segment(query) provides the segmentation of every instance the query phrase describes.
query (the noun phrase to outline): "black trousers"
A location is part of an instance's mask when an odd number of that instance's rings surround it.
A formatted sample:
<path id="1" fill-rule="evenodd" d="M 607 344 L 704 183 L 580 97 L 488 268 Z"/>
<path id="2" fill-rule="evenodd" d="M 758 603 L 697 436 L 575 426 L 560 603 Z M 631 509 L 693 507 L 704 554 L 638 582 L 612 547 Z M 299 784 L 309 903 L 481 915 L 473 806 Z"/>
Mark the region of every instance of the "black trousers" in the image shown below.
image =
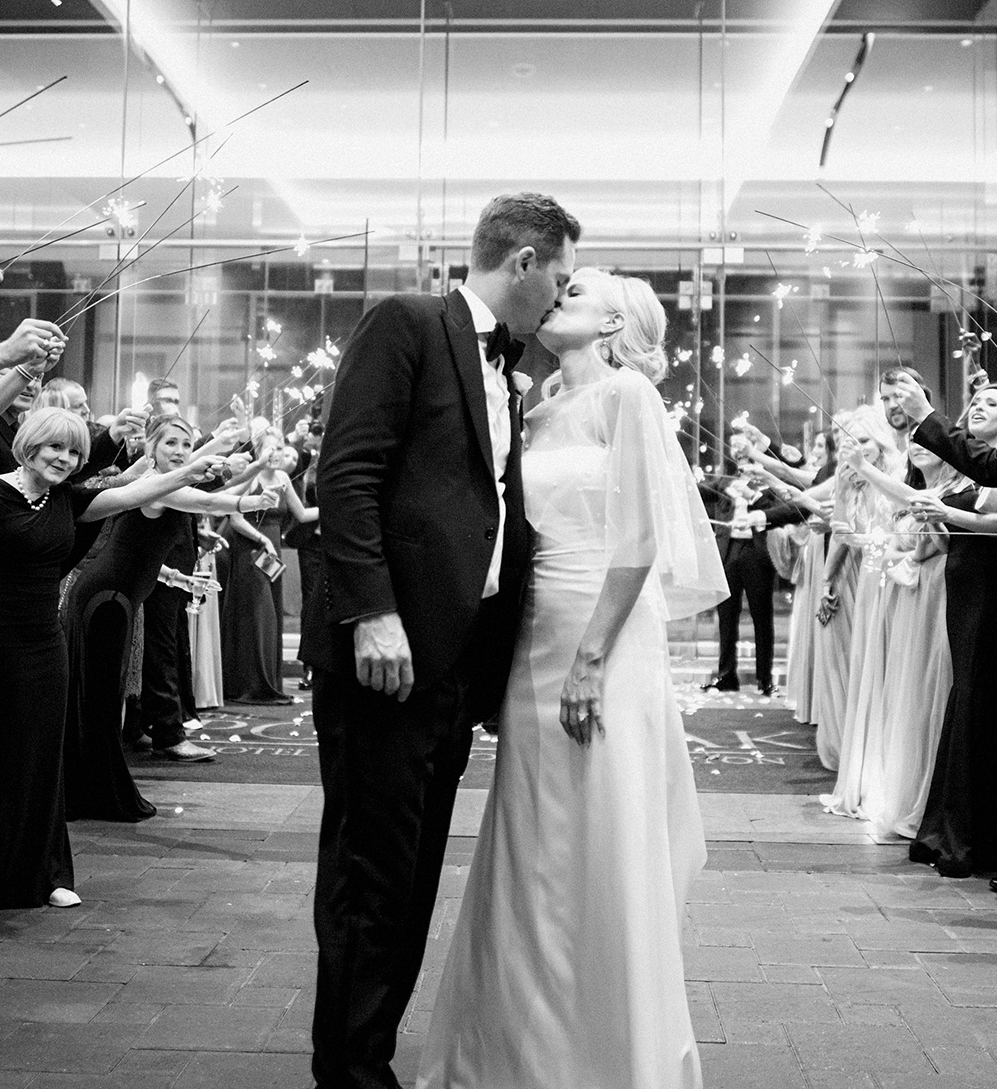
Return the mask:
<path id="1" fill-rule="evenodd" d="M 469 757 L 473 725 L 466 703 L 471 671 L 460 665 L 430 689 L 414 692 L 404 704 L 319 668 L 314 669 L 314 713 L 325 802 L 320 834 L 315 919 L 319 951 L 318 982 L 313 1030 L 313 1073 L 320 1089 L 397 1089 L 399 1084 L 390 1066 L 399 1024 L 418 977 L 435 902 L 457 787 Z"/>
<path id="2" fill-rule="evenodd" d="M 718 674 L 720 678 L 733 677 L 737 674 L 737 645 L 742 604 L 742 595 L 746 595 L 755 635 L 756 655 L 756 678 L 759 685 L 771 684 L 774 641 L 773 595 L 775 586 L 775 570 L 768 555 L 751 539 L 731 539 L 724 562 L 724 568 L 730 591 L 730 597 L 718 605 L 720 651 Z"/>
<path id="3" fill-rule="evenodd" d="M 144 638 L 141 707 L 141 720 L 144 731 L 150 734 L 155 748 L 166 748 L 180 743 L 185 737 L 183 722 L 194 715 L 192 667 L 187 620 L 185 608 L 188 597 L 184 592 L 159 583 L 144 603 Z"/>

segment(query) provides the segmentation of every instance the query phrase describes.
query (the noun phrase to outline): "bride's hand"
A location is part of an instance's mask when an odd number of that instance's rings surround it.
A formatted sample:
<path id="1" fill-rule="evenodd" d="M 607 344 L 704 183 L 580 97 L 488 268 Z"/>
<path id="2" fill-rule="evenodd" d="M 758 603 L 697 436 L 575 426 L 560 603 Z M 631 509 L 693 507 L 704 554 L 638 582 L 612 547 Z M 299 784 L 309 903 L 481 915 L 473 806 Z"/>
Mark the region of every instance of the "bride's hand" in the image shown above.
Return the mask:
<path id="1" fill-rule="evenodd" d="M 603 664 L 602 660 L 588 661 L 577 656 L 562 690 L 560 701 L 560 722 L 566 733 L 581 746 L 588 746 L 591 742 L 594 729 L 603 737 L 605 733 L 602 718 L 601 702 L 603 683 Z"/>

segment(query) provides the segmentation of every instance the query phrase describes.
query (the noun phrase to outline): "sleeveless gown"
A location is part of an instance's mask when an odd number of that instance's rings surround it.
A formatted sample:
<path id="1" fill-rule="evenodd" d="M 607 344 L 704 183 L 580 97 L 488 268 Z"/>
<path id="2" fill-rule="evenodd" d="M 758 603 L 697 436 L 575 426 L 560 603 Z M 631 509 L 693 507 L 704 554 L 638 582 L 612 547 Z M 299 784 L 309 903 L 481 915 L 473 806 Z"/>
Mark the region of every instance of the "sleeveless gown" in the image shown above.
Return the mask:
<path id="1" fill-rule="evenodd" d="M 112 520 L 85 561 L 66 598 L 64 608 L 72 681 L 67 712 L 65 751 L 67 816 L 71 820 L 82 818 L 135 822 L 153 816 L 157 810 L 136 789 L 121 747 L 122 713 L 136 611 L 156 587 L 161 567 L 177 542 L 190 533 L 190 515 L 165 508 L 159 517 L 149 517 L 137 509 L 124 512 Z"/>
<path id="2" fill-rule="evenodd" d="M 706 857 L 705 840 L 681 718 L 671 689 L 663 584 L 652 570 L 607 659 L 603 695 L 604 733 L 583 749 L 566 735 L 559 722 L 559 696 L 610 565 L 612 526 L 620 493 L 643 484 L 613 470 L 615 439 L 607 437 L 617 397 L 632 406 L 637 381 L 658 398 L 647 379 L 624 371 L 598 382 L 562 392 L 530 412 L 523 465 L 527 515 L 538 537 L 519 641 L 500 720 L 496 773 L 415 1085 L 422 1089 L 700 1089 L 702 1075 L 684 987 L 681 934 L 685 901 Z M 650 487 L 650 499 L 669 517 L 670 501 Z M 721 584 L 722 572 L 704 511 L 702 529 L 709 536 Z"/>
<path id="3" fill-rule="evenodd" d="M 65 815 L 62 755 L 68 681 L 67 647 L 58 612 L 60 571 L 71 555 L 75 539 L 75 521 L 99 492 L 67 484 L 51 490 L 46 504 L 38 511 L 32 510 L 18 490 L 0 480 L 0 669 L 4 687 L 4 710 L 0 718 L 0 737 L 3 747 L 0 763 L 0 909 L 35 907 L 45 904 L 54 887 L 74 888 L 74 871 Z"/>
<path id="4" fill-rule="evenodd" d="M 997 806 L 994 799 L 994 784 L 997 779 L 997 734 L 989 672 L 993 667 L 993 625 L 997 610 L 997 539 L 983 534 L 952 532 L 945 568 L 946 624 L 950 647 L 953 682 L 946 706 L 932 778 L 921 823 L 910 849 L 911 861 L 934 865 L 943 876 L 960 877 L 997 870 Z M 970 488 L 943 498 L 947 506 L 973 512 L 979 489 Z"/>
<path id="5" fill-rule="evenodd" d="M 221 619 L 222 676 L 225 702 L 259 705 L 281 705 L 293 702 L 283 691 L 283 613 L 282 576 L 272 583 L 254 563 L 252 555 L 259 546 L 233 529 L 227 535 L 230 544 L 228 577 L 225 588 Z M 277 507 L 269 510 L 246 513 L 247 520 L 274 544 L 279 557 L 281 550 L 281 508 Z"/>

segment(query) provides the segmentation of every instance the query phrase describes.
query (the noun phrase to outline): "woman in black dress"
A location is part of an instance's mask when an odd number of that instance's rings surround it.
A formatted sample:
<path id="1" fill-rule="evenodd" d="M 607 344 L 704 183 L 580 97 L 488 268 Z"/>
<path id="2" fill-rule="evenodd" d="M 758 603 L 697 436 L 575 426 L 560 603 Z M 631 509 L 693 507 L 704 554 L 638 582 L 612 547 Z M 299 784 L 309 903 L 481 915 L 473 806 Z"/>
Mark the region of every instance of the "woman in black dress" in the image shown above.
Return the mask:
<path id="1" fill-rule="evenodd" d="M 980 489 L 973 486 L 939 500 L 924 498 L 910 505 L 924 521 L 943 521 L 950 531 L 945 573 L 947 599 L 946 618 L 953 668 L 953 686 L 948 700 L 928 800 L 917 838 L 910 847 L 911 861 L 934 865 L 942 876 L 961 877 L 997 870 L 997 803 L 994 799 L 994 784 L 997 779 L 997 732 L 988 675 L 993 663 L 992 626 L 997 618 L 997 536 L 997 514 L 976 512 Z M 973 436 L 997 446 L 997 386 L 987 386 L 974 395 L 969 408 L 967 426 Z"/>
<path id="2" fill-rule="evenodd" d="M 266 430 L 254 442 L 258 458 L 266 457 L 266 464 L 250 488 L 270 488 L 280 493 L 278 508 L 247 515 L 237 514 L 230 519 L 229 572 L 225 587 L 221 624 L 224 693 L 226 702 L 260 705 L 288 704 L 292 699 L 283 693 L 283 600 L 281 578 L 271 581 L 253 561 L 261 548 L 278 561 L 281 553 L 281 521 L 286 513 L 302 523 L 317 521 L 319 508 L 303 506 L 282 466 L 284 462 L 283 436 L 278 431 Z"/>
<path id="3" fill-rule="evenodd" d="M 199 587 L 197 577 L 162 567 L 175 546 L 191 534 L 191 513 L 229 514 L 238 511 L 266 510 L 276 505 L 277 493 L 269 490 L 250 496 L 182 488 L 158 500 L 117 517 L 67 594 L 65 610 L 71 679 L 65 738 L 65 775 L 67 820 L 84 817 L 118 821 L 139 821 L 154 815 L 156 808 L 145 800 L 134 785 L 121 748 L 121 725 L 125 683 L 135 612 L 154 589 L 159 578 L 190 592 Z M 188 464 L 195 439 L 191 425 L 177 416 L 160 416 L 148 425 L 145 455 L 151 463 L 147 475 L 163 475 Z M 190 760 L 212 759 L 214 750 L 201 748 L 184 739 L 162 750 L 167 757 Z"/>
<path id="4" fill-rule="evenodd" d="M 221 470 L 221 458 L 204 458 L 168 473 L 149 476 L 119 488 L 95 491 L 66 483 L 87 458 L 90 440 L 85 422 L 65 409 L 45 408 L 29 415 L 17 433 L 11 449 L 19 467 L 0 476 L 0 673 L 5 685 L 5 713 L 2 727 L 3 757 L 0 761 L 0 908 L 74 905 L 80 902 L 73 890 L 73 867 L 65 818 L 62 753 L 68 681 L 67 647 L 58 615 L 59 584 L 63 566 L 73 549 L 76 522 L 92 522 L 150 502 L 181 486 L 208 479 Z"/>

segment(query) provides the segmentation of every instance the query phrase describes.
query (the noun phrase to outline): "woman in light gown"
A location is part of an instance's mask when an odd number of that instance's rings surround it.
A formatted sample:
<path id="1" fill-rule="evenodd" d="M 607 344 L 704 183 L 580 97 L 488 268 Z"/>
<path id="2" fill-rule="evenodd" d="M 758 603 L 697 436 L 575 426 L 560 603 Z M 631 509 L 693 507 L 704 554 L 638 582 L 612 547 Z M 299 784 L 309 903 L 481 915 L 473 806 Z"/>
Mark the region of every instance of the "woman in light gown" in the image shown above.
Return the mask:
<path id="1" fill-rule="evenodd" d="M 816 635 L 813 711 L 817 725 L 816 746 L 821 763 L 830 770 L 838 772 L 848 720 L 852 662 L 855 656 L 856 639 L 852 636 L 867 620 L 866 609 L 858 615 L 858 585 L 863 562 L 867 568 L 867 605 L 872 602 L 871 592 L 878 577 L 871 574 L 878 557 L 864 554 L 863 538 L 878 525 L 884 529 L 890 503 L 874 491 L 840 457 L 834 485 L 835 502 L 834 527 L 826 559 L 819 612 L 824 616 Z M 900 456 L 884 419 L 870 406 L 859 406 L 842 426 L 842 436 L 854 436 L 877 468 L 887 469 L 888 459 Z"/>
<path id="2" fill-rule="evenodd" d="M 897 523 L 898 534 L 888 559 L 887 578 L 898 586 L 886 660 L 882 739 L 879 765 L 867 777 L 861 803 L 862 815 L 873 821 L 876 835 L 915 837 L 925 809 L 947 700 L 954 680 L 947 628 L 938 619 L 946 614 L 945 576 L 947 535 L 942 524 L 924 523 L 908 510 Z M 860 452 L 850 451 L 851 466 L 875 487 L 907 506 L 961 492 L 968 486 L 967 478 L 912 439 L 908 451 L 909 466 L 905 484 L 871 467 Z"/>
<path id="3" fill-rule="evenodd" d="M 787 703 L 794 708 L 794 720 L 803 723 L 812 723 L 813 686 L 817 621 L 816 614 L 823 582 L 823 572 L 829 523 L 820 515 L 812 514 L 808 520 L 808 535 L 801 551 L 789 631 L 786 687 Z M 812 487 L 824 490 L 825 482 L 833 479 L 836 466 L 835 439 L 830 431 L 820 433 L 815 437 L 811 460 L 815 473 Z"/>
<path id="4" fill-rule="evenodd" d="M 881 765 L 886 656 L 897 584 L 884 576 L 888 550 L 892 542 L 899 502 L 870 486 L 849 460 L 855 449 L 887 475 L 899 479 L 901 461 L 892 432 L 880 410 L 863 404 L 851 415 L 839 460 L 850 483 L 839 491 L 832 520 L 832 540 L 825 566 L 825 602 L 834 592 L 835 564 L 843 549 L 851 549 L 860 557 L 852 620 L 852 631 L 847 670 L 847 692 L 840 732 L 841 742 L 837 781 L 831 793 L 819 798 L 827 810 L 843 816 L 862 817 L 862 799 L 871 788 L 870 779 Z"/>
<path id="5" fill-rule="evenodd" d="M 448 960 L 443 974 L 416 1085 L 423 1089 L 699 1089 L 702 1077 L 685 994 L 681 949 L 683 906 L 706 856 L 692 770 L 669 672 L 666 620 L 690 615 L 725 598 L 727 589 L 714 539 L 692 476 L 653 382 L 663 375 L 664 311 L 646 283 L 584 268 L 571 279 L 562 303 L 546 317 L 537 335 L 562 362 L 560 391 L 527 414 L 523 466 L 527 513 L 538 539 L 521 633 L 500 721 L 496 771 Z"/>

